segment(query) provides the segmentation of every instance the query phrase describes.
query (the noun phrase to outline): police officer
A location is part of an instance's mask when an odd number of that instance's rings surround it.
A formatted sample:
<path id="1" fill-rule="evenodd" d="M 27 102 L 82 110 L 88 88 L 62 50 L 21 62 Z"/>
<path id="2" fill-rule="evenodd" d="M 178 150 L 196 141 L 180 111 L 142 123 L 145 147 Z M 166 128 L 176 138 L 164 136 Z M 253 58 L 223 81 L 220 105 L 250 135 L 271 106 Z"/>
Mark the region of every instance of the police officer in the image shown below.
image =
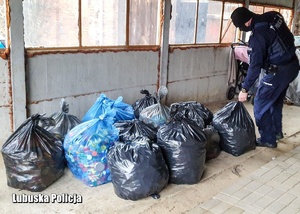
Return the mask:
<path id="1" fill-rule="evenodd" d="M 283 138 L 282 127 L 282 112 L 285 95 L 290 82 L 291 82 L 297 77 L 299 70 L 299 62 L 295 53 L 296 49 L 294 43 L 294 38 L 291 32 L 288 28 L 281 14 L 277 12 L 271 11 L 260 15 L 252 12 L 244 7 L 239 7 L 232 12 L 231 18 L 234 25 L 242 31 L 247 32 L 252 30 L 249 40 L 249 67 L 246 76 L 242 85 L 242 89 L 239 94 L 238 100 L 242 102 L 247 101 L 248 92 L 251 87 L 259 76 L 261 71 L 265 72 L 258 85 L 254 100 L 254 114 L 255 120 L 260 136 L 256 141 L 257 146 L 276 148 L 277 146 L 276 140 Z"/>

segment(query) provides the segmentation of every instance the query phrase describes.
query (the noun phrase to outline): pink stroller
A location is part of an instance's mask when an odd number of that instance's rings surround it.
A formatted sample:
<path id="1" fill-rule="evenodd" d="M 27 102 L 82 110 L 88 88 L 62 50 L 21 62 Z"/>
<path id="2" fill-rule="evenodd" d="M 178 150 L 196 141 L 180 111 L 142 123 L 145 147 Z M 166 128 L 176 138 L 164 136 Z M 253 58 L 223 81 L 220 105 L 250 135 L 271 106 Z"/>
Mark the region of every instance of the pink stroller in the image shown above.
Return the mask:
<path id="1" fill-rule="evenodd" d="M 229 100 L 233 99 L 236 94 L 238 94 L 241 89 L 242 83 L 247 74 L 247 72 L 249 65 L 248 47 L 246 43 L 242 42 L 238 42 L 240 43 L 233 43 L 231 44 L 232 52 L 230 53 L 234 54 L 230 57 L 234 57 L 235 62 L 234 60 L 232 63 L 231 69 L 229 69 L 228 80 L 228 84 L 229 86 L 227 90 L 226 95 Z M 251 95 L 249 95 L 250 99 Z"/>

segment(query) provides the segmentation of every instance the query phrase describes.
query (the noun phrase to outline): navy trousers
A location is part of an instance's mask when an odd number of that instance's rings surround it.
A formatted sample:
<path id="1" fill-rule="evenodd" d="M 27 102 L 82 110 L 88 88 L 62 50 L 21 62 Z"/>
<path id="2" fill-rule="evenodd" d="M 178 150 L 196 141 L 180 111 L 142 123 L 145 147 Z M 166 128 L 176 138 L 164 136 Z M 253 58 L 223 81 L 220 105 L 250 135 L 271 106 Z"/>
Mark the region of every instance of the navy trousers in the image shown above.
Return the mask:
<path id="1" fill-rule="evenodd" d="M 255 121 L 259 131 L 261 138 L 261 142 L 265 142 L 273 144 L 277 143 L 276 142 L 276 133 L 281 132 L 282 130 L 282 116 L 283 104 L 286 92 L 290 82 L 291 82 L 297 77 L 299 70 L 299 63 L 298 59 L 296 59 L 290 63 L 286 65 L 280 66 L 276 73 L 270 73 L 264 76 L 260 81 L 258 87 L 257 92 L 254 99 L 254 113 Z"/>

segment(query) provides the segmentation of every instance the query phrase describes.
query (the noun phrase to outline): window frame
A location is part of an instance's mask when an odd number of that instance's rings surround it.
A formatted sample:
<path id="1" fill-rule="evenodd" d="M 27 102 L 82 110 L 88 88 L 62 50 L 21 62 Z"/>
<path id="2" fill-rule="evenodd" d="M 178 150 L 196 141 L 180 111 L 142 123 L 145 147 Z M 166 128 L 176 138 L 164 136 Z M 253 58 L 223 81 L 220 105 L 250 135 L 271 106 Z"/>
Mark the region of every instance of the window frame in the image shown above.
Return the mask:
<path id="1" fill-rule="evenodd" d="M 69 47 L 25 47 L 26 51 L 30 52 L 34 51 L 38 53 L 42 53 L 43 51 L 70 52 L 81 52 L 86 53 L 106 51 L 110 50 L 112 51 L 119 50 L 117 51 L 139 50 L 147 50 L 151 49 L 157 51 L 160 47 L 162 38 L 162 20 L 164 16 L 163 12 L 163 8 L 164 0 L 160 0 L 160 8 L 158 9 L 160 17 L 160 20 L 157 21 L 161 23 L 157 25 L 158 33 L 157 31 L 158 36 L 157 40 L 159 41 L 157 45 L 129 45 L 129 30 L 130 0 L 126 0 L 126 45 L 100 46 L 82 46 L 82 26 L 81 10 L 82 0 L 78 0 L 79 5 L 78 10 L 79 15 L 78 22 L 79 27 L 78 31 L 79 41 L 79 46 Z M 199 3 L 199 0 L 195 0 L 197 1 L 196 14 L 196 21 L 194 39 L 194 43 L 188 44 L 169 44 L 170 47 L 222 47 L 227 46 L 231 44 L 230 42 L 222 42 L 222 37 L 224 25 L 223 26 L 224 18 L 225 3 L 229 3 L 238 4 L 245 6 L 244 1 L 240 0 L 214 0 L 222 3 L 222 10 L 220 26 L 220 33 L 218 42 L 210 43 L 196 43 L 197 32 Z M 288 25 L 290 29 L 291 28 L 294 15 L 294 9 L 290 8 L 268 4 L 263 4 L 251 3 L 250 6 L 262 6 L 264 11 L 266 7 L 278 8 L 281 12 L 282 9 L 291 11 L 291 16 L 289 17 L 289 21 Z M 236 40 L 241 39 L 244 35 L 240 31 L 236 30 L 235 35 Z M 174 18 L 174 14 L 172 14 L 172 18 Z M 7 41 L 8 43 L 9 39 L 8 37 Z"/>
<path id="2" fill-rule="evenodd" d="M 222 42 L 222 38 L 224 17 L 225 3 L 240 4 L 240 6 L 244 6 L 244 1 L 238 0 L 229 0 L 231 1 L 223 0 L 214 0 L 212 1 L 220 2 L 222 3 L 221 8 L 222 6 L 221 13 L 220 26 L 218 42 L 204 43 L 197 43 L 196 40 L 197 36 L 198 20 L 199 0 L 195 0 L 197 1 L 196 10 L 196 23 L 195 28 L 196 26 L 194 37 L 194 42 L 192 43 L 186 44 L 188 43 L 182 44 L 170 44 L 171 47 L 185 47 L 189 46 L 194 47 L 222 47 L 227 46 L 232 43 L 228 42 Z M 229 30 L 229 28 L 232 23 L 231 20 L 228 28 Z M 235 35 L 235 39 L 237 36 L 238 35 Z M 225 35 L 225 33 L 223 37 L 224 39 Z M 236 33 L 234 34 L 237 34 L 237 30 Z"/>
<path id="3" fill-rule="evenodd" d="M 215 1 L 222 2 L 222 12 L 221 17 L 219 41 L 215 43 L 196 43 L 196 38 L 195 40 L 194 38 L 194 43 L 186 44 L 170 44 L 171 47 L 185 47 L 185 48 L 189 46 L 192 47 L 221 47 L 228 46 L 232 43 L 230 42 L 222 42 L 222 35 L 224 38 L 225 37 L 225 33 L 224 36 L 223 35 L 223 28 L 227 26 L 223 26 L 224 18 L 225 3 L 240 4 L 241 6 L 245 6 L 245 2 L 240 0 L 213 0 Z M 279 9 L 279 13 L 282 10 L 290 10 L 291 14 L 289 18 L 288 27 L 291 29 L 295 11 L 291 8 L 269 4 L 264 4 L 252 3 L 249 5 L 254 6 L 261 6 L 263 7 L 263 11 L 265 11 L 265 8 L 268 7 Z M 237 29 L 235 32 L 235 39 L 236 41 L 231 42 L 235 42 L 239 40 L 243 38 L 243 33 Z M 198 23 L 198 10 L 199 0 L 197 0 L 196 20 L 196 24 L 199 24 Z M 195 32 L 196 32 L 197 32 L 197 25 L 196 26 Z M 195 38 L 197 37 L 197 34 L 195 33 Z M 231 20 L 230 25 L 233 24 Z"/>
<path id="4" fill-rule="evenodd" d="M 10 41 L 9 33 L 10 25 L 9 27 L 10 21 L 10 13 L 9 0 L 2 0 L 4 1 L 5 9 L 5 27 L 4 25 L 6 34 L 5 37 L 5 46 L 4 48 L 0 48 L 0 57 L 5 60 L 7 60 L 9 58 L 9 54 L 10 50 L 9 51 Z"/>
<path id="5" fill-rule="evenodd" d="M 129 24 L 130 16 L 130 0 L 126 0 L 126 19 L 125 30 L 126 28 L 125 37 L 126 37 L 124 45 L 117 45 L 87 46 L 83 46 L 82 25 L 82 4 L 83 0 L 77 0 L 78 2 L 78 46 L 74 46 L 44 47 L 24 47 L 26 51 L 32 53 L 28 55 L 34 56 L 33 51 L 37 53 L 41 54 L 46 51 L 53 52 L 53 51 L 58 52 L 81 52 L 83 53 L 98 52 L 110 50 L 114 51 L 117 50 L 121 51 L 136 50 L 159 50 L 162 38 L 162 27 L 163 8 L 164 0 L 158 0 L 158 4 L 159 8 L 158 9 L 157 30 L 156 34 L 157 38 L 158 44 L 142 45 L 133 45 L 129 44 L 130 38 L 129 40 L 130 32 L 130 22 Z"/>

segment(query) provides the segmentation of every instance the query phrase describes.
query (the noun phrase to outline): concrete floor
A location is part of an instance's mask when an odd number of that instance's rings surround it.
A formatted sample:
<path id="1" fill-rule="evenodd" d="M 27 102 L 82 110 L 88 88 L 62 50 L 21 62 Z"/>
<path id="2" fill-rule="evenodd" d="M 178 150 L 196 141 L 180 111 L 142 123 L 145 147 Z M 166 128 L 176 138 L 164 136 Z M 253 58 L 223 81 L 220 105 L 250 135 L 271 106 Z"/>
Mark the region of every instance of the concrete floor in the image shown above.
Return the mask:
<path id="1" fill-rule="evenodd" d="M 203 178 L 198 184 L 190 185 L 178 185 L 170 184 L 160 192 L 160 199 L 154 199 L 150 197 L 137 201 L 124 200 L 118 197 L 114 192 L 113 185 L 110 183 L 95 187 L 88 187 L 74 177 L 68 169 L 65 170 L 65 174 L 59 179 L 40 194 L 46 195 L 57 194 L 61 195 L 65 193 L 72 194 L 77 194 L 82 196 L 83 202 L 78 204 L 66 203 L 45 203 L 41 204 L 35 203 L 30 204 L 22 203 L 12 203 L 12 194 L 39 194 L 12 188 L 7 186 L 6 181 L 6 174 L 2 156 L 0 158 L 0 213 L 23 213 L 100 213 L 107 214 L 118 213 L 142 214 L 147 213 L 151 214 L 155 213 L 159 214 L 170 213 L 188 213 L 208 201 L 220 192 L 269 162 L 275 158 L 290 151 L 300 145 L 300 128 L 299 124 L 300 118 L 300 106 L 284 105 L 283 119 L 284 127 L 284 139 L 280 140 L 276 149 L 264 148 L 259 147 L 240 156 L 236 157 L 222 151 L 218 158 L 206 162 L 206 167 Z M 217 103 L 204 105 L 214 112 L 222 108 L 226 103 L 226 101 Z M 245 103 L 245 106 L 253 117 L 253 106 L 249 103 Z"/>

